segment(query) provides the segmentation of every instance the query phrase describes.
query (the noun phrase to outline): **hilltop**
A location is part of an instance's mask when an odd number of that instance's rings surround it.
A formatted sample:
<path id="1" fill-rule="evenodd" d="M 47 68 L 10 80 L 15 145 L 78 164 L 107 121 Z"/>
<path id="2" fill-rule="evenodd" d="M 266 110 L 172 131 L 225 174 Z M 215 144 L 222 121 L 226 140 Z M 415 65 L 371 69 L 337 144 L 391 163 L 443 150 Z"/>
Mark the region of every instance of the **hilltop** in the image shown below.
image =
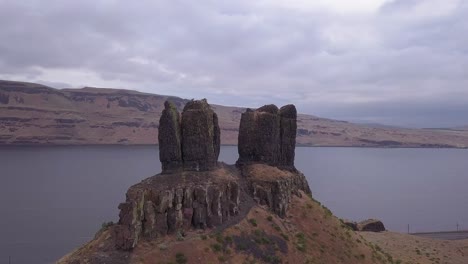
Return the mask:
<path id="1" fill-rule="evenodd" d="M 0 81 L 0 144 L 27 145 L 41 144 L 58 145 L 113 144 L 155 144 L 155 140 L 158 136 L 158 119 L 164 107 L 164 101 L 170 99 L 180 111 L 189 100 L 177 97 L 144 93 L 128 90 L 109 89 L 88 87 L 80 89 L 56 89 L 39 84 L 8 81 Z M 468 129 L 410 129 L 372 125 L 365 125 L 317 117 L 312 115 L 298 114 L 297 144 L 303 146 L 388 147 L 454 147 L 463 148 L 468 147 Z M 216 105 L 211 106 L 218 115 L 221 132 L 221 145 L 237 145 L 240 117 L 246 108 Z"/>

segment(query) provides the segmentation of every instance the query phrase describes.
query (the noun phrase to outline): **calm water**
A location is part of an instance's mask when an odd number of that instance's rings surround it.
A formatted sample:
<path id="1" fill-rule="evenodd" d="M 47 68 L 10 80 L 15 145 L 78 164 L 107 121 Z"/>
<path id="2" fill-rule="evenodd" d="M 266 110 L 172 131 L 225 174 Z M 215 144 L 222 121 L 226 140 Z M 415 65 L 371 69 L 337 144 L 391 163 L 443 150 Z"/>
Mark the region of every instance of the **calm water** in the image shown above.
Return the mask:
<path id="1" fill-rule="evenodd" d="M 0 148 L 0 246 L 0 263 L 8 263 L 8 255 L 12 260 L 12 264 L 29 263 L 52 263 L 66 253 L 92 238 L 103 221 L 117 221 L 117 205 L 125 199 L 125 191 L 131 185 L 160 171 L 157 147 L 136 147 L 100 146 L 96 147 L 16 147 Z M 296 165 L 307 177 L 314 196 L 340 217 L 358 220 L 369 218 L 381 218 L 389 230 L 405 232 L 409 223 L 412 232 L 440 230 L 455 230 L 457 221 L 462 229 L 468 229 L 468 150 L 432 149 L 373 149 L 351 148 L 296 148 Z M 223 147 L 219 159 L 233 164 L 237 158 L 237 147 Z"/>

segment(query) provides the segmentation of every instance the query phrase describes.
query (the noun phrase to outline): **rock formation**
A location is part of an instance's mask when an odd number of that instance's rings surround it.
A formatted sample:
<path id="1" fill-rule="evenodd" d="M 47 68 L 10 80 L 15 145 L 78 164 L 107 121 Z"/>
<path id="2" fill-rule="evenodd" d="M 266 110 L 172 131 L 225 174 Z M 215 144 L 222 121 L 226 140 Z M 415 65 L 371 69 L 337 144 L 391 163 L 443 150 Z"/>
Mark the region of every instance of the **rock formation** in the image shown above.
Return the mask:
<path id="1" fill-rule="evenodd" d="M 218 226 L 227 221 L 239 212 L 240 192 L 236 172 L 221 166 L 216 166 L 220 150 L 220 132 L 217 116 L 205 100 L 192 100 L 186 104 L 180 117 L 175 105 L 166 101 L 160 120 L 158 136 L 163 174 L 151 177 L 129 188 L 126 197 L 126 202 L 119 205 L 120 212 L 118 225 L 114 227 L 115 244 L 118 249 L 128 250 L 134 248 L 141 238 L 151 238 L 192 228 L 204 228 Z"/>
<path id="2" fill-rule="evenodd" d="M 296 140 L 297 126 L 297 111 L 294 105 L 287 105 L 282 107 L 279 111 L 280 119 L 280 157 L 279 164 L 285 166 L 290 167 L 294 167 L 295 151 Z"/>
<path id="3" fill-rule="evenodd" d="M 297 112 L 294 105 L 287 105 L 279 109 L 274 105 L 266 105 L 254 111 L 249 109 L 242 114 L 241 118 L 238 141 L 238 145 L 239 157 L 238 164 L 261 163 L 267 164 L 273 166 L 277 166 L 290 168 L 294 168 L 294 156 L 297 128 Z"/>
<path id="4" fill-rule="evenodd" d="M 165 108 L 162 113 L 160 120 L 158 141 L 159 139 L 160 157 L 163 173 L 185 170 L 204 171 L 215 168 L 220 150 L 220 130 L 216 113 L 212 110 L 206 100 L 192 100 L 185 105 L 181 118 L 175 105 L 167 101 L 165 103 Z"/>
<path id="5" fill-rule="evenodd" d="M 182 153 L 181 144 L 182 142 L 181 133 L 180 116 L 175 105 L 167 100 L 164 104 L 165 107 L 160 118 L 159 127 L 158 139 L 159 145 L 159 154 L 163 172 L 174 170 L 182 168 L 183 164 L 182 159 Z"/>
<path id="6" fill-rule="evenodd" d="M 239 159 L 237 163 L 247 181 L 250 193 L 259 204 L 267 205 L 273 211 L 281 217 L 285 216 L 292 195 L 300 195 L 300 191 L 310 194 L 311 192 L 305 176 L 294 168 L 294 160 L 297 125 L 297 112 L 294 105 L 287 105 L 279 109 L 274 105 L 266 105 L 254 111 L 248 109 L 241 117 L 238 149 L 239 153 Z M 289 170 L 282 170 L 278 168 L 285 168 Z"/>
<path id="7" fill-rule="evenodd" d="M 120 220 L 114 231 L 117 249 L 128 250 L 134 248 L 140 239 L 145 238 L 149 239 L 193 228 L 209 228 L 221 225 L 239 213 L 240 191 L 235 175 L 231 175 L 226 168 L 219 168 L 215 171 L 201 172 L 182 172 L 175 174 L 162 174 L 151 177 L 131 187 L 127 192 L 126 202 L 119 205 L 120 212 L 119 216 Z"/>
<path id="8" fill-rule="evenodd" d="M 357 226 L 359 231 L 360 231 L 381 232 L 386 230 L 383 223 L 379 220 L 375 219 L 369 219 L 358 223 Z"/>
<path id="9" fill-rule="evenodd" d="M 250 194 L 258 204 L 265 205 L 269 207 L 276 214 L 281 217 L 285 217 L 292 197 L 292 195 L 301 196 L 301 191 L 311 196 L 311 192 L 306 179 L 302 173 L 296 171 L 282 170 L 276 167 L 269 166 L 264 164 L 247 164 L 241 166 L 242 176 L 246 179 Z"/>
<path id="10" fill-rule="evenodd" d="M 356 222 L 349 220 L 345 219 L 347 220 L 343 220 L 343 224 L 347 226 L 352 230 L 354 231 L 358 231 L 358 226 Z"/>
<path id="11" fill-rule="evenodd" d="M 383 223 L 379 220 L 375 219 L 368 219 L 358 223 L 354 221 L 347 220 L 343 220 L 343 223 L 354 231 L 360 231 L 377 232 L 381 232 L 386 230 Z"/>
<path id="12" fill-rule="evenodd" d="M 181 116 L 173 103 L 167 102 L 160 118 L 159 131 L 160 158 L 163 173 L 149 178 L 129 188 L 126 195 L 126 201 L 119 205 L 120 212 L 118 224 L 113 226 L 113 240 L 117 249 L 132 250 L 141 239 L 151 239 L 177 232 L 181 233 L 193 228 L 211 228 L 223 225 L 246 213 L 255 202 L 268 208 L 279 216 L 284 218 L 293 195 L 311 194 L 305 175 L 294 169 L 294 156 L 296 129 L 296 109 L 292 104 L 279 109 L 273 105 L 264 106 L 255 111 L 249 110 L 242 115 L 239 151 L 240 155 L 238 167 L 217 163 L 220 150 L 220 132 L 217 116 L 205 100 L 193 101 L 186 103 Z"/>
<path id="13" fill-rule="evenodd" d="M 195 100 L 187 103 L 184 108 L 182 115 L 182 135 L 183 139 L 182 146 L 184 169 L 193 170 L 208 170 L 214 168 L 216 165 L 220 150 L 220 131 L 217 116 L 208 104 L 206 100 L 199 101 Z"/>

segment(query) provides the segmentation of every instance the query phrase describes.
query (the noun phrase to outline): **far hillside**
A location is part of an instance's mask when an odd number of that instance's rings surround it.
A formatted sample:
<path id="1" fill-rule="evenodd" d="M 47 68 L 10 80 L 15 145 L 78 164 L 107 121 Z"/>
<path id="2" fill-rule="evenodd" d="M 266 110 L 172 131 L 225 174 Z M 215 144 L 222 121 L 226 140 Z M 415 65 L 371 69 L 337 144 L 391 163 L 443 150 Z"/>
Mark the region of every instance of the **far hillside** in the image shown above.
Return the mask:
<path id="1" fill-rule="evenodd" d="M 88 87 L 80 89 L 57 89 L 38 84 L 8 81 L 0 81 L 0 144 L 25 145 L 47 144 L 52 145 L 120 144 L 130 145 L 141 144 L 155 144 L 157 138 L 159 117 L 165 100 L 172 100 L 181 111 L 187 100 L 177 97 L 144 93 L 128 90 L 93 88 Z M 359 124 L 317 117 L 312 115 L 300 114 L 298 118 L 298 127 L 297 144 L 304 146 L 386 147 L 433 147 L 464 148 L 468 147 L 468 128 L 448 129 L 410 129 L 393 127 L 376 124 Z M 221 134 L 221 142 L 225 145 L 236 145 L 241 112 L 246 108 L 212 105 L 220 118 Z"/>

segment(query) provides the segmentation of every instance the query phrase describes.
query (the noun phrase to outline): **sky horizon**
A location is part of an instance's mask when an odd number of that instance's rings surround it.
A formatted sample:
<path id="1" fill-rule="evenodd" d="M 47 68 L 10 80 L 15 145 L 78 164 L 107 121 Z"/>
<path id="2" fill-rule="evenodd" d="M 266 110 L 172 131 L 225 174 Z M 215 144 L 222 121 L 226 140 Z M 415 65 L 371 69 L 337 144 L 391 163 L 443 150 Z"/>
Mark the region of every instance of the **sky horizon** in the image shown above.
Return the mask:
<path id="1" fill-rule="evenodd" d="M 150 93 L 171 95 L 186 98 L 206 98 L 213 104 L 253 107 L 271 103 L 279 105 L 294 103 L 300 112 L 322 117 L 362 123 L 375 123 L 407 127 L 455 127 L 468 125 L 468 71 L 468 3 L 458 0 L 359 0 L 355 1 L 333 0 L 308 1 L 304 0 L 272 0 L 224 2 L 211 0 L 193 2 L 145 0 L 122 4 L 114 0 L 67 2 L 55 0 L 26 0 L 22 1 L 0 0 L 0 31 L 6 41 L 0 42 L 0 79 L 34 82 L 57 88 L 77 88 L 86 86 L 127 89 Z"/>

